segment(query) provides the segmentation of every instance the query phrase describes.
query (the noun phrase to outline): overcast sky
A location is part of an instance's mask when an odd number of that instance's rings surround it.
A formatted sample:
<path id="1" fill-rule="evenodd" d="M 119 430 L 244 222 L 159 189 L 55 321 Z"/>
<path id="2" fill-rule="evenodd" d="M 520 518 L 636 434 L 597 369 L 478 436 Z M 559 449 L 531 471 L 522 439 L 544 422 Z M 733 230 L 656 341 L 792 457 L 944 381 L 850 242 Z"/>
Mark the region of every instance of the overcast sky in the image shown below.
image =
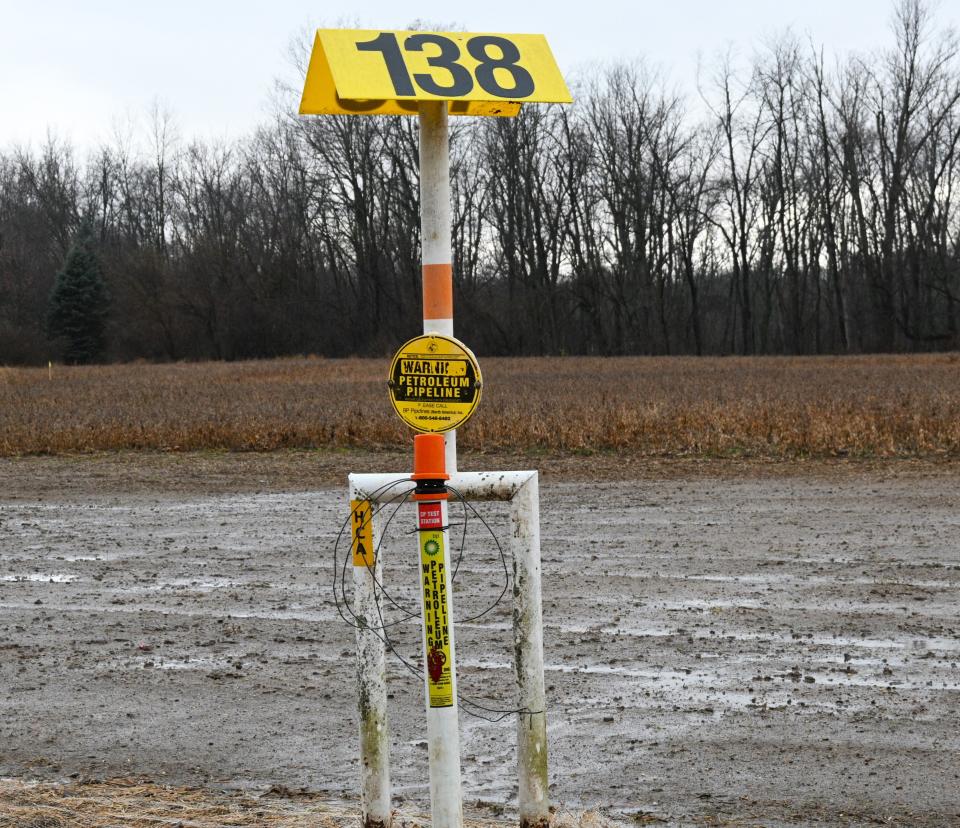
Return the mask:
<path id="1" fill-rule="evenodd" d="M 297 34 L 319 25 L 398 29 L 415 20 L 457 24 L 469 31 L 545 33 L 563 72 L 568 73 L 596 60 L 642 57 L 661 67 L 680 88 L 693 90 L 698 53 L 709 59 L 732 43 L 747 55 L 766 38 L 789 27 L 804 37 L 811 36 L 831 53 L 872 50 L 890 43 L 891 5 L 885 0 L 656 0 L 570 2 L 523 0 L 485 0 L 477 5 L 444 3 L 437 0 L 368 0 L 354 4 L 341 0 L 231 0 L 165 0 L 148 4 L 136 0 L 13 0 L 5 5 L 0 30 L 0 148 L 16 142 L 39 143 L 49 131 L 85 149 L 110 138 L 117 127 L 141 119 L 155 100 L 173 112 L 181 136 L 235 137 L 267 117 L 275 79 L 300 83 L 286 55 Z M 960 0 L 941 0 L 936 17 L 942 26 L 960 22 Z"/>

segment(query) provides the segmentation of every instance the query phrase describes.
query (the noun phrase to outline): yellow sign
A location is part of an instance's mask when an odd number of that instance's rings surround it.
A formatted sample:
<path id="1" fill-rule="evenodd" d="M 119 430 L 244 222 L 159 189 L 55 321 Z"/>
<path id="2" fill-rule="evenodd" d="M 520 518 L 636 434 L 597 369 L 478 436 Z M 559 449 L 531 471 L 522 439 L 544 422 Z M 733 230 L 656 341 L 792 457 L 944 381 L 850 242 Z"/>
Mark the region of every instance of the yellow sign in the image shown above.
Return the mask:
<path id="1" fill-rule="evenodd" d="M 455 339 L 437 334 L 427 334 L 410 340 L 399 349 L 391 364 L 389 382 L 390 396 L 395 412 L 411 427 L 421 432 L 441 433 L 457 428 L 473 414 L 481 400 L 482 376 L 475 356 L 467 347 Z"/>
<path id="2" fill-rule="evenodd" d="M 426 660 L 429 703 L 431 708 L 453 706 L 453 690 L 448 605 L 444 559 L 444 531 L 419 530 L 421 558 L 421 570 L 426 647 Z"/>
<path id="3" fill-rule="evenodd" d="M 367 500 L 351 500 L 352 549 L 353 566 L 373 567 L 375 562 L 375 551 L 373 543 L 372 518 L 371 502 Z"/>
<path id="4" fill-rule="evenodd" d="M 517 115 L 522 102 L 571 103 L 572 98 L 543 35 L 323 29 L 317 31 L 299 110 L 301 114 L 417 114 L 419 100 L 447 100 L 450 115 Z"/>

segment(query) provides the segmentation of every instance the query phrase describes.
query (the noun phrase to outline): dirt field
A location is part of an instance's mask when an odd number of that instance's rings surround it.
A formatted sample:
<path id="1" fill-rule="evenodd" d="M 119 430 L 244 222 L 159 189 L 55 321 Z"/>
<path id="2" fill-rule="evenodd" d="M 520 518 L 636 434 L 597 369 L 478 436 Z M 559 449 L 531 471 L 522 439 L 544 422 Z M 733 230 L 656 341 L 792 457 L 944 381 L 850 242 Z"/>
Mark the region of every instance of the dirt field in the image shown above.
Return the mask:
<path id="1" fill-rule="evenodd" d="M 568 807 L 604 807 L 620 817 L 754 825 L 849 824 L 956 825 L 960 812 L 960 466 L 919 463 L 750 465 L 599 459 L 545 462 L 542 504 L 545 634 L 553 799 Z M 352 632 L 340 622 L 330 596 L 332 538 L 345 515 L 344 473 L 403 468 L 403 456 L 300 453 L 265 455 L 157 455 L 0 460 L 0 776 L 53 780 L 142 775 L 161 783 L 318 792 L 327 801 L 353 801 L 357 775 Z M 494 724 L 461 715 L 465 799 L 480 813 L 509 816 L 515 795 L 513 718 Z M 421 685 L 394 661 L 390 672 L 393 786 L 403 807 L 424 809 L 427 797 Z M 463 692 L 506 708 L 512 705 L 508 605 L 458 630 L 459 670 Z M 454 610 L 459 617 L 478 611 L 499 591 L 498 562 L 477 530 L 467 544 Z M 388 577 L 401 601 L 415 600 L 408 516 L 390 535 Z M 399 651 L 412 656 L 420 641 L 415 625 L 397 634 Z M 484 505 L 484 511 L 503 532 L 503 509 Z M 466 468 L 515 460 L 473 457 Z"/>

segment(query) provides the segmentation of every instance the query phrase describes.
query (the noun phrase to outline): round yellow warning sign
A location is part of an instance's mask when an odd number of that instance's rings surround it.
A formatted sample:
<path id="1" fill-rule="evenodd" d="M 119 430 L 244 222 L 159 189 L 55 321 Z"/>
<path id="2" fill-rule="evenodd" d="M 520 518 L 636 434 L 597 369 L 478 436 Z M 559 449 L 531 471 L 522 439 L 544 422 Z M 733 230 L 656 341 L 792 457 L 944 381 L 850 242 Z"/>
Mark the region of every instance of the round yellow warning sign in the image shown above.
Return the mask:
<path id="1" fill-rule="evenodd" d="M 473 414 L 480 401 L 482 386 L 481 372 L 476 358 L 468 348 L 456 339 L 438 334 L 427 334 L 410 340 L 399 349 L 391 364 L 389 381 L 390 397 L 394 409 L 404 422 L 418 431 L 434 433 L 444 432 L 457 428 Z"/>

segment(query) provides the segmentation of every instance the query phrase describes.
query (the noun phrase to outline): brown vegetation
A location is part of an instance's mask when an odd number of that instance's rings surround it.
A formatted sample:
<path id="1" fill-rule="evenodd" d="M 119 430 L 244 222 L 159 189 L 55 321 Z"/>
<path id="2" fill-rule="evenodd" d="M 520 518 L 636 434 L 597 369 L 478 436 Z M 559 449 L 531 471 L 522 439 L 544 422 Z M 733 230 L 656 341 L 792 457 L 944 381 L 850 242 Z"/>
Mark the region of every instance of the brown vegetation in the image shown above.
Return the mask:
<path id="1" fill-rule="evenodd" d="M 68 784 L 30 783 L 17 780 L 0 780 L 0 828 L 152 828 L 156 826 L 174 826 L 178 828 L 213 828 L 267 826 L 271 828 L 351 828 L 359 823 L 359 807 L 326 802 L 322 794 L 292 790 L 277 784 L 261 795 L 239 792 L 219 792 L 207 789 L 161 785 L 134 777 L 102 781 L 87 781 Z M 551 816 L 551 828 L 617 828 L 624 825 L 594 811 L 574 812 L 562 810 Z M 512 823 L 477 813 L 476 806 L 464 822 L 465 828 L 502 828 Z M 429 823 L 429 816 L 405 810 L 394 811 L 394 824 L 406 828 L 421 828 Z M 661 822 L 658 818 L 642 813 L 634 817 L 634 824 Z M 494 814 L 502 812 L 500 806 L 493 806 Z"/>
<path id="2" fill-rule="evenodd" d="M 87 828 L 110 828 L 121 825 L 133 828 L 161 825 L 197 828 L 220 828 L 224 826 L 274 826 L 278 828 L 339 828 L 356 821 L 356 816 L 345 809 L 335 809 L 321 803 L 306 803 L 274 798 L 269 793 L 263 798 L 239 794 L 217 794 L 199 789 L 162 786 L 134 779 L 120 779 L 104 782 L 84 782 L 70 785 L 32 784 L 11 780 L 0 782 L 0 828 L 67 828 L 72 825 Z"/>
<path id="3" fill-rule="evenodd" d="M 461 447 L 478 452 L 570 453 L 607 452 L 647 456 L 792 458 L 797 457 L 960 457 L 960 355 L 945 355 L 823 358 L 547 358 L 483 360 L 486 390 L 477 415 L 460 432 Z M 288 448 L 397 448 L 406 446 L 410 433 L 390 409 L 385 382 L 387 360 L 334 360 L 309 358 L 254 362 L 54 368 L 46 369 L 0 369 L 0 455 L 128 450 L 186 451 L 191 450 L 267 451 Z"/>

